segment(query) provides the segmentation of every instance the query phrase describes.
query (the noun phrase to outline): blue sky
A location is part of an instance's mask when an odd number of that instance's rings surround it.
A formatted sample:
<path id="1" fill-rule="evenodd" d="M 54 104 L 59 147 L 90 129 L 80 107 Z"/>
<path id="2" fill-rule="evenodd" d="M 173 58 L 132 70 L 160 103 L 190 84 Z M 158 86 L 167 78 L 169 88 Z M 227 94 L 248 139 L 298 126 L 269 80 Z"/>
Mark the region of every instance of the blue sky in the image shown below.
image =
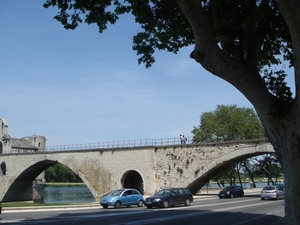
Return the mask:
<path id="1" fill-rule="evenodd" d="M 0 79 L 1 89 L 0 100 L 1 104 L 0 113 L 0 118 L 5 118 L 9 125 L 8 130 L 11 137 L 18 138 L 34 135 L 41 135 L 46 137 L 48 146 L 57 145 L 143 139 L 178 138 L 180 133 L 191 138 L 193 126 L 198 126 L 200 117 L 203 112 L 212 111 L 220 104 L 230 105 L 235 104 L 239 107 L 253 107 L 246 98 L 231 85 L 207 72 L 198 64 L 188 57 L 193 47 L 183 49 L 177 54 L 162 52 L 155 52 L 156 62 L 152 68 L 146 69 L 144 65 L 138 65 L 136 53 L 132 49 L 132 38 L 139 28 L 132 16 L 122 17 L 116 25 L 112 25 L 103 34 L 99 34 L 97 26 L 83 24 L 73 31 L 65 29 L 53 18 L 58 10 L 54 8 L 46 9 L 42 7 L 44 0 L 27 1 L 21 0 L 0 0 Z"/>

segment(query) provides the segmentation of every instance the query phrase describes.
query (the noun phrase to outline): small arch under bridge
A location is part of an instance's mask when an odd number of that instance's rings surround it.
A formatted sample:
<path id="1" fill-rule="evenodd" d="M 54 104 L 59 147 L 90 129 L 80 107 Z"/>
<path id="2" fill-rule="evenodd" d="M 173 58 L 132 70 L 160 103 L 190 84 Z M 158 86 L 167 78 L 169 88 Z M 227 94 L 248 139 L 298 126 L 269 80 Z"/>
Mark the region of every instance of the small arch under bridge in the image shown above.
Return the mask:
<path id="1" fill-rule="evenodd" d="M 4 162 L 7 170 L 5 174 L 0 172 L 0 179 L 1 185 L 0 194 L 0 198 L 2 202 L 31 200 L 28 193 L 35 178 L 49 167 L 57 163 L 63 164 L 79 175 L 94 196 L 96 201 L 100 199 L 102 195 L 114 189 L 130 187 L 138 189 L 145 195 L 151 195 L 156 191 L 162 188 L 174 186 L 179 187 L 189 187 L 194 194 L 200 189 L 211 179 L 216 175 L 234 163 L 241 161 L 248 158 L 264 154 L 276 154 L 273 147 L 267 140 L 248 140 L 246 141 L 211 143 L 152 146 L 126 147 L 99 149 L 88 149 L 48 152 L 50 151 L 29 153 L 0 154 L 0 162 Z"/>

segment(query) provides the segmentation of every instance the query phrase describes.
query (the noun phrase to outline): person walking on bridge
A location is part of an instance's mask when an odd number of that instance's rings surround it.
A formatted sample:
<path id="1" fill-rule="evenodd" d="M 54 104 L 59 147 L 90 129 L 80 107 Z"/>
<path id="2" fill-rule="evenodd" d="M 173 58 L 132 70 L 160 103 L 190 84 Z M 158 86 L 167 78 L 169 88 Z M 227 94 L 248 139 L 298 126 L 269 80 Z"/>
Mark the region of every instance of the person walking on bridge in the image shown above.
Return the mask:
<path id="1" fill-rule="evenodd" d="M 181 144 L 183 144 L 184 140 L 184 135 L 180 134 L 180 138 L 179 136 Z"/>

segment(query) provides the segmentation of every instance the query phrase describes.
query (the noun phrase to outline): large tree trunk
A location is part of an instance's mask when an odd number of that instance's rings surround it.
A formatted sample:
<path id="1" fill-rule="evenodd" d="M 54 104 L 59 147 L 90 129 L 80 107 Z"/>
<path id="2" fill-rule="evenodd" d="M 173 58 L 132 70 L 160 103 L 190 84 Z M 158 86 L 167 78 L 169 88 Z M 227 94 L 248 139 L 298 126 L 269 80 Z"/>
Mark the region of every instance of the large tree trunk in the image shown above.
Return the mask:
<path id="1" fill-rule="evenodd" d="M 292 102 L 281 100 L 271 94 L 268 90 L 258 70 L 256 60 L 250 60 L 246 62 L 235 59 L 226 54 L 215 42 L 215 39 L 211 31 L 210 24 L 206 14 L 202 8 L 201 1 L 197 0 L 177 0 L 178 5 L 185 15 L 190 23 L 195 37 L 195 48 L 190 56 L 203 66 L 208 71 L 235 86 L 253 105 L 282 164 L 284 172 L 286 196 L 285 203 L 285 210 L 286 224 L 291 225 L 300 225 L 300 175 L 299 171 L 300 165 L 300 99 L 298 95 L 299 91 L 300 81 L 299 71 L 300 67 L 300 0 L 276 0 L 284 18 L 289 27 L 292 38 L 295 60 L 295 84 L 296 88 L 295 97 Z M 253 48 L 251 55 L 254 56 L 257 49 Z"/>

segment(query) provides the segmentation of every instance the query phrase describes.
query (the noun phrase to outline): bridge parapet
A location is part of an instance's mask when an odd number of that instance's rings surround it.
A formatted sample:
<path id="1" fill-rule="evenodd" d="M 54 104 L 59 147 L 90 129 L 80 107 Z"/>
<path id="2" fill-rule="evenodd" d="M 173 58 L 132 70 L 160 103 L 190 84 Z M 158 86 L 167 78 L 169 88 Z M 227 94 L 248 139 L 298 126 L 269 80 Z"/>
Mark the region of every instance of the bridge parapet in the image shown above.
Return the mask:
<path id="1" fill-rule="evenodd" d="M 100 149 L 124 148 L 132 147 L 153 146 L 154 146 L 176 145 L 181 144 L 179 138 L 164 138 L 160 139 L 148 139 L 126 140 L 120 141 L 100 142 L 90 143 L 76 144 L 60 145 L 50 146 L 46 146 L 46 151 L 56 151 L 69 150 Z M 192 137 L 187 137 L 187 141 L 186 144 L 191 144 L 193 139 Z"/>

